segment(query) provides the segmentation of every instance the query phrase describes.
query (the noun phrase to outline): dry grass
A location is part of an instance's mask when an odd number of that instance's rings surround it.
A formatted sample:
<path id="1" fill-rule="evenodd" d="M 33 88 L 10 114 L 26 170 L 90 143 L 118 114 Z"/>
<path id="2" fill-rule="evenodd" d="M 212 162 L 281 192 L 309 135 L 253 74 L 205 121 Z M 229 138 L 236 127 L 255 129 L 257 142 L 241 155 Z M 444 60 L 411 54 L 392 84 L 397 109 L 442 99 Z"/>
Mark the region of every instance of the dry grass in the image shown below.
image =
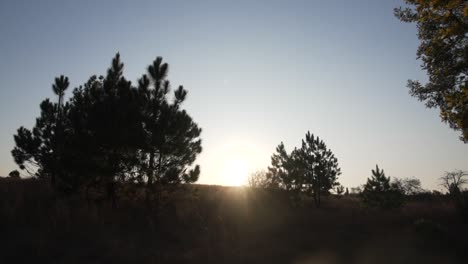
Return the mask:
<path id="1" fill-rule="evenodd" d="M 117 209 L 112 209 L 108 203 L 88 202 L 82 197 L 78 196 L 62 198 L 56 197 L 46 185 L 33 180 L 0 180 L 0 263 L 24 263 L 28 262 L 53 263 L 263 263 L 465 263 L 466 255 L 464 246 L 467 242 L 467 226 L 460 221 L 450 203 L 444 199 L 408 202 L 402 209 L 393 211 L 372 210 L 361 206 L 358 198 L 349 196 L 341 199 L 329 197 L 324 200 L 323 207 L 319 209 L 314 208 L 311 201 L 305 201 L 303 207 L 291 207 L 286 193 L 244 188 L 198 185 L 184 186 L 165 194 L 164 203 L 160 210 L 149 210 L 139 194 L 127 195 L 121 194 Z"/>

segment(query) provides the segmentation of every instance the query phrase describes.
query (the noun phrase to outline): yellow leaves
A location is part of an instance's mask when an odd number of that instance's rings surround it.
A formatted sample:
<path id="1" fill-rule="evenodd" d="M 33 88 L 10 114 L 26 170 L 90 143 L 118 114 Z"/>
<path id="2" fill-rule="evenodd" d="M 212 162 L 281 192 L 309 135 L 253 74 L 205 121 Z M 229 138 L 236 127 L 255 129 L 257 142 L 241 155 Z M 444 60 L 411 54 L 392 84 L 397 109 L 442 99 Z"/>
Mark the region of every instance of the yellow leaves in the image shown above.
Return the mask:
<path id="1" fill-rule="evenodd" d="M 418 38 L 422 41 L 418 49 L 418 56 L 425 58 L 423 65 L 424 69 L 430 69 L 430 77 L 437 81 L 428 86 L 429 91 L 416 86 L 411 86 L 411 94 L 425 100 L 429 106 L 439 106 L 441 119 L 449 123 L 451 127 L 457 130 L 462 130 L 463 140 L 468 143 L 468 81 L 458 80 L 463 83 L 452 84 L 451 76 L 459 76 L 466 73 L 463 67 L 459 66 L 465 63 L 467 59 L 464 52 L 467 46 L 466 41 L 467 28 L 466 19 L 468 16 L 468 0 L 406 0 L 406 2 L 414 13 L 410 22 L 416 22 L 418 26 Z M 444 80 L 448 81 L 449 86 L 444 87 Z M 439 96 L 443 98 L 442 102 L 438 102 Z"/>
<path id="2" fill-rule="evenodd" d="M 416 0 L 417 4 L 422 6 L 429 7 L 435 9 L 454 9 L 459 7 L 464 4 L 465 1 L 463 0 Z"/>
<path id="3" fill-rule="evenodd" d="M 445 7 L 449 9 L 453 9 L 458 7 L 463 4 L 463 1 L 461 0 L 453 0 L 449 1 L 441 1 L 446 3 Z"/>
<path id="4" fill-rule="evenodd" d="M 467 113 L 468 109 L 468 87 L 464 86 L 463 85 L 462 90 L 446 96 L 444 97 L 446 105 L 446 107 L 442 108 L 440 114 L 441 118 L 446 121 L 449 120 L 457 124 L 458 128 L 462 129 L 464 136 L 468 141 L 468 137 L 466 137 L 468 124 L 466 118 Z"/>

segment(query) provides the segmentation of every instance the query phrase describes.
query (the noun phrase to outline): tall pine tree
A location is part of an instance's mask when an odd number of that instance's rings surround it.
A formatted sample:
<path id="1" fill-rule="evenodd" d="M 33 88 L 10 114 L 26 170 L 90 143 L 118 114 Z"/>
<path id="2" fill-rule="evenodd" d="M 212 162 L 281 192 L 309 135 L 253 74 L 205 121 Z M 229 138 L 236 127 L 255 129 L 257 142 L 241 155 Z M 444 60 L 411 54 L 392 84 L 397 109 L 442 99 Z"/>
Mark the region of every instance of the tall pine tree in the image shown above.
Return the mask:
<path id="1" fill-rule="evenodd" d="M 186 111 L 180 107 L 186 98 L 187 92 L 181 85 L 175 90 L 172 101 L 167 97 L 171 87 L 166 79 L 168 66 L 158 57 L 148 69 L 148 75 L 144 75 L 138 82 L 138 87 L 133 86 L 123 75 L 123 64 L 118 53 L 113 59 L 106 76 L 93 76 L 83 85 L 75 88 L 69 100 L 65 103 L 64 94 L 69 84 L 68 79 L 63 76 L 56 78 L 53 89 L 58 98 L 58 103 L 52 103 L 48 98 L 41 103 L 41 114 L 32 130 L 21 127 L 14 137 L 16 145 L 12 152 L 13 157 L 21 169 L 25 169 L 41 178 L 48 179 L 54 184 L 70 191 L 76 191 L 85 186 L 104 187 L 109 197 L 115 203 L 117 183 L 124 181 L 143 181 L 150 187 L 154 183 L 163 184 L 196 182 L 200 173 L 200 166 L 193 166 L 196 157 L 201 151 L 201 130 Z"/>
<path id="2" fill-rule="evenodd" d="M 338 161 L 330 149 L 328 149 L 324 141 L 317 137 L 316 137 L 308 131 L 304 140 L 302 140 L 302 146 L 299 153 L 300 162 L 304 169 L 304 191 L 313 196 L 316 206 L 319 207 L 321 203 L 321 194 L 328 194 L 331 189 L 338 185 L 337 178 L 341 173 L 341 169 L 339 168 Z"/>

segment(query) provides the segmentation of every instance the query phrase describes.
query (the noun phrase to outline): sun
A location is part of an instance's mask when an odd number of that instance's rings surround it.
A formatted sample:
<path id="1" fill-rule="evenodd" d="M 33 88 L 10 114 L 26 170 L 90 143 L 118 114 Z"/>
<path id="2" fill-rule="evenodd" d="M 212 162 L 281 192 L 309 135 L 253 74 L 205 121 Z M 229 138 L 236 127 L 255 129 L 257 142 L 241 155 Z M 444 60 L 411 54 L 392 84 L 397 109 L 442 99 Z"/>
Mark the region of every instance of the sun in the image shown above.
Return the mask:
<path id="1" fill-rule="evenodd" d="M 225 160 L 222 165 L 221 174 L 222 180 L 225 185 L 240 186 L 246 184 L 250 167 L 248 161 L 245 157 L 239 156 L 233 156 L 235 157 L 230 157 Z"/>
<path id="2" fill-rule="evenodd" d="M 244 186 L 248 185 L 248 178 L 251 173 L 265 167 L 269 164 L 269 154 L 262 150 L 267 148 L 266 147 L 257 143 L 245 139 L 235 138 L 225 138 L 222 144 L 217 145 L 213 150 L 213 157 L 212 165 L 208 170 L 207 175 L 212 175 L 211 183 L 227 186 Z"/>

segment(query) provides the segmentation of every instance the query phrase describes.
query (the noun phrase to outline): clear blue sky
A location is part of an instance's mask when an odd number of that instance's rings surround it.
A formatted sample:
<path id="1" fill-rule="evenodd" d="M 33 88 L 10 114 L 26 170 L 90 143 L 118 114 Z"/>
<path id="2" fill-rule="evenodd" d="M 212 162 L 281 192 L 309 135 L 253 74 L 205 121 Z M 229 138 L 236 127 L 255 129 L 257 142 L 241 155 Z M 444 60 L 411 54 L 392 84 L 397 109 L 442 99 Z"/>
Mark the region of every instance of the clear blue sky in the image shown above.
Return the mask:
<path id="1" fill-rule="evenodd" d="M 437 110 L 429 110 L 409 95 L 406 86 L 406 79 L 426 79 L 425 73 L 421 71 L 415 54 L 418 43 L 415 26 L 399 22 L 393 15 L 393 8 L 403 4 L 397 0 L 321 1 L 58 1 L 34 1 L 2 0 L 0 8 L 0 176 L 16 168 L 10 154 L 13 144 L 13 135 L 19 126 L 31 127 L 39 113 L 39 103 L 46 97 L 54 97 L 50 87 L 54 77 L 64 73 L 71 79 L 72 88 L 82 84 L 93 74 L 104 74 L 114 54 L 119 50 L 125 64 L 125 75 L 135 82 L 156 56 L 162 56 L 170 65 L 170 79 L 173 84 L 182 84 L 190 91 L 185 107 L 203 130 L 203 151 L 198 160 L 202 167 L 201 183 L 224 183 L 218 175 L 223 157 L 244 155 L 250 162 L 249 171 L 266 167 L 277 144 L 283 141 L 289 150 L 299 145 L 307 130 L 323 138 L 339 159 L 343 173 L 339 181 L 346 186 L 356 186 L 363 183 L 377 163 L 391 176 L 400 177 L 414 176 L 422 179 L 423 187 L 437 189 L 437 179 L 445 170 L 468 169 L 468 146 L 459 141 L 458 134 L 440 122 Z"/>

